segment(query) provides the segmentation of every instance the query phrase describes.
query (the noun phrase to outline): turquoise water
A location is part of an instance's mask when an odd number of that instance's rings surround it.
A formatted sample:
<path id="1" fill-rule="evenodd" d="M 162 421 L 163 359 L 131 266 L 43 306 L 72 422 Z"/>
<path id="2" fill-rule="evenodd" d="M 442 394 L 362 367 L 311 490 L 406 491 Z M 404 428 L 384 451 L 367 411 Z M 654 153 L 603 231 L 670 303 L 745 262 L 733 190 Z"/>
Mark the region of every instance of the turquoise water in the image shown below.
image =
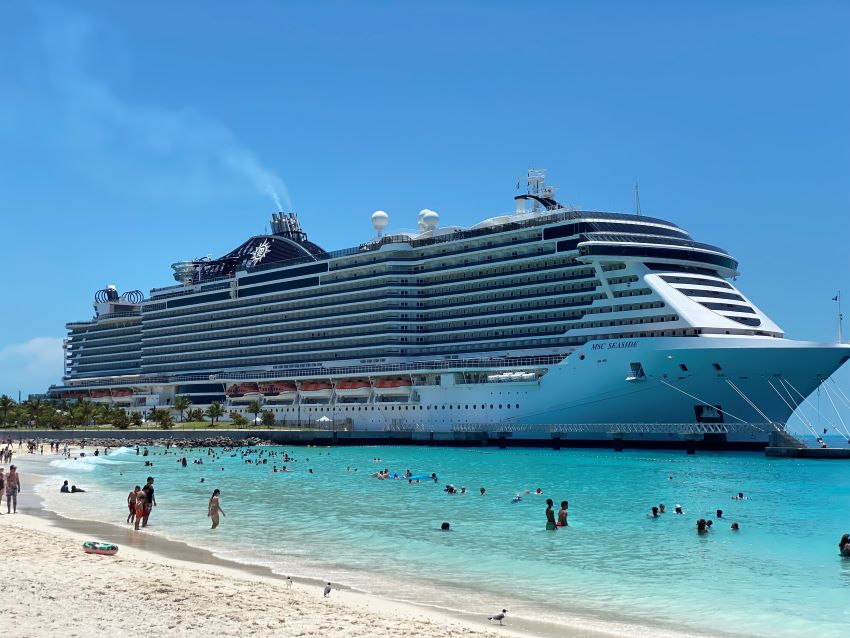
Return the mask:
<path id="1" fill-rule="evenodd" d="M 327 579 L 391 597 L 475 612 L 491 611 L 510 601 L 511 615 L 598 626 L 607 624 L 623 632 L 656 635 L 662 630 L 766 636 L 846 636 L 850 627 L 850 560 L 838 557 L 837 540 L 850 526 L 850 463 L 768 459 L 759 454 L 734 453 L 686 455 L 682 452 L 452 449 L 417 447 L 289 448 L 295 473 L 272 473 L 272 465 L 246 465 L 240 456 L 211 461 L 204 450 L 189 451 L 187 469 L 176 463 L 180 453 L 151 447 L 154 468 L 146 468 L 132 449 L 77 461 L 52 461 L 57 477 L 41 486 L 48 507 L 65 514 L 73 504 L 76 515 L 122 524 L 126 516 L 125 494 L 149 474 L 155 476 L 158 506 L 151 517 L 151 531 L 208 548 L 227 558 L 268 565 L 278 572 Z M 544 530 L 546 497 L 569 500 L 570 527 L 553 532 Z M 438 472 L 441 482 L 378 481 L 369 474 L 385 467 L 393 471 Z M 210 531 L 205 506 L 213 488 L 222 489 L 221 505 L 227 514 L 218 530 Z M 92 490 L 85 494 L 59 495 L 60 477 Z M 698 537 L 693 523 L 700 517 L 714 519 L 714 530 Z M 651 506 L 665 502 L 668 512 L 658 519 L 646 518 Z M 442 490 L 446 483 L 467 487 L 468 494 L 448 495 Z M 741 502 L 730 498 L 740 490 L 750 498 Z M 442 521 L 451 522 L 452 532 L 438 531 Z M 683 504 L 684 516 L 672 513 L 676 503 Z M 739 533 L 728 529 L 732 520 L 740 523 Z M 520 503 L 510 503 L 517 492 L 524 494 Z M 205 458 L 205 465 L 190 464 L 194 458 Z M 523 493 L 540 487 L 542 496 Z"/>

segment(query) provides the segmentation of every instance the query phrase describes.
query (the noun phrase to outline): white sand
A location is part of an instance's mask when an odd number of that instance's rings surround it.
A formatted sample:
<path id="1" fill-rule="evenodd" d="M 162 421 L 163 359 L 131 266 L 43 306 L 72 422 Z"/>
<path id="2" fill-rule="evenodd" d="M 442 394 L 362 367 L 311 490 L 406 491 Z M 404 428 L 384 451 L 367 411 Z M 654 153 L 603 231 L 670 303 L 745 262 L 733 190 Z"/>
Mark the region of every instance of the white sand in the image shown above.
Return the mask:
<path id="1" fill-rule="evenodd" d="M 4 635 L 22 637 L 49 636 L 95 636 L 111 630 L 126 635 L 159 636 L 243 635 L 254 636 L 315 636 L 332 637 L 401 636 L 442 637 L 520 635 L 504 627 L 498 634 L 430 611 L 338 589 L 324 599 L 320 587 L 296 583 L 289 592 L 281 580 L 247 573 L 217 565 L 207 565 L 170 560 L 149 552 L 122 547 L 115 557 L 88 555 L 82 551 L 83 536 L 52 526 L 46 519 L 21 513 L 0 516 L 0 564 L 3 568 L 0 607 Z"/>

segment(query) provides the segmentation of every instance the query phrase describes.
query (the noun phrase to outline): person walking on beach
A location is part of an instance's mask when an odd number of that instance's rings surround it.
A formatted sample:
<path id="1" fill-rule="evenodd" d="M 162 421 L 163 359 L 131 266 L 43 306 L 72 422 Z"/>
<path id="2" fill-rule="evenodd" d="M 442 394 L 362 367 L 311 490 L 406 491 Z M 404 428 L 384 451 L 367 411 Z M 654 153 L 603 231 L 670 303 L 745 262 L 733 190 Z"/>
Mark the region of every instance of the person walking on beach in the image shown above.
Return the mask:
<path id="1" fill-rule="evenodd" d="M 141 489 L 145 494 L 145 508 L 142 527 L 146 527 L 148 524 L 148 520 L 153 506 L 156 506 L 156 501 L 154 495 L 154 478 L 149 475 L 145 486 Z"/>
<path id="2" fill-rule="evenodd" d="M 211 529 L 216 529 L 219 524 L 219 514 L 226 515 L 220 505 L 219 496 L 220 498 L 220 490 L 216 488 L 213 492 L 208 504 L 208 515 L 211 519 L 212 523 Z"/>
<path id="3" fill-rule="evenodd" d="M 17 507 L 17 494 L 20 492 L 21 488 L 20 478 L 15 465 L 11 465 L 5 481 L 5 489 L 7 505 L 7 513 L 16 513 Z"/>
<path id="4" fill-rule="evenodd" d="M 4 474 L 4 469 L 0 467 L 0 504 L 2 504 L 2 500 L 5 492 L 5 482 L 6 478 Z"/>
<path id="5" fill-rule="evenodd" d="M 129 492 L 127 499 L 127 503 L 129 512 L 127 519 L 127 523 L 132 523 L 135 515 L 135 509 L 136 505 L 137 495 L 141 488 L 139 485 L 136 485 L 133 490 Z"/>
<path id="6" fill-rule="evenodd" d="M 545 512 L 547 521 L 546 524 L 546 530 L 557 530 L 555 519 L 555 515 L 553 507 L 554 504 L 552 498 L 546 500 L 547 506 Z"/>

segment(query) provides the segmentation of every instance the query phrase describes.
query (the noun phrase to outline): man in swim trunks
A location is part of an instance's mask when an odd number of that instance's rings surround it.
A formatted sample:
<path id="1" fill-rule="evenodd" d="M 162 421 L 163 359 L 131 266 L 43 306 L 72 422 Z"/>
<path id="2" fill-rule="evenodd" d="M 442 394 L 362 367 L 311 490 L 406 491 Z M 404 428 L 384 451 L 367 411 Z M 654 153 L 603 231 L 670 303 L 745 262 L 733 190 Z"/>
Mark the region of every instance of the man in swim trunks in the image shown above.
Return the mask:
<path id="1" fill-rule="evenodd" d="M 145 494 L 145 507 L 142 528 L 147 526 L 149 517 L 153 506 L 156 506 L 156 501 L 154 495 L 154 478 L 149 475 L 145 486 L 141 489 Z"/>
<path id="2" fill-rule="evenodd" d="M 567 510 L 568 506 L 568 501 L 561 501 L 561 507 L 558 513 L 558 520 L 556 524 L 559 527 L 564 527 L 568 525 L 567 520 L 568 514 Z"/>
<path id="3" fill-rule="evenodd" d="M 553 508 L 553 503 L 552 499 L 547 499 L 546 502 L 547 506 L 545 511 L 547 520 L 546 525 L 546 530 L 556 530 L 557 528 L 555 521 L 555 516 Z"/>

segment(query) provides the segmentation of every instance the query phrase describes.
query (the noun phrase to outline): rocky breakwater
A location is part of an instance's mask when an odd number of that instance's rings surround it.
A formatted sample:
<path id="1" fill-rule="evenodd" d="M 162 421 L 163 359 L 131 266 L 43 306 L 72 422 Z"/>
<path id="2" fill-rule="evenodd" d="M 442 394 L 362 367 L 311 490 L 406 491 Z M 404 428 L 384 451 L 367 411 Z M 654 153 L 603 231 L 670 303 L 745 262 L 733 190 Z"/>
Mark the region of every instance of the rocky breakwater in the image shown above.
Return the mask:
<path id="1" fill-rule="evenodd" d="M 69 445 L 82 446 L 86 449 L 125 447 L 150 447 L 167 445 L 174 448 L 215 448 L 252 447 L 264 445 L 273 445 L 270 440 L 259 437 L 239 437 L 223 435 L 199 437 L 175 436 L 166 438 L 134 437 L 109 438 L 101 437 L 65 437 Z"/>

